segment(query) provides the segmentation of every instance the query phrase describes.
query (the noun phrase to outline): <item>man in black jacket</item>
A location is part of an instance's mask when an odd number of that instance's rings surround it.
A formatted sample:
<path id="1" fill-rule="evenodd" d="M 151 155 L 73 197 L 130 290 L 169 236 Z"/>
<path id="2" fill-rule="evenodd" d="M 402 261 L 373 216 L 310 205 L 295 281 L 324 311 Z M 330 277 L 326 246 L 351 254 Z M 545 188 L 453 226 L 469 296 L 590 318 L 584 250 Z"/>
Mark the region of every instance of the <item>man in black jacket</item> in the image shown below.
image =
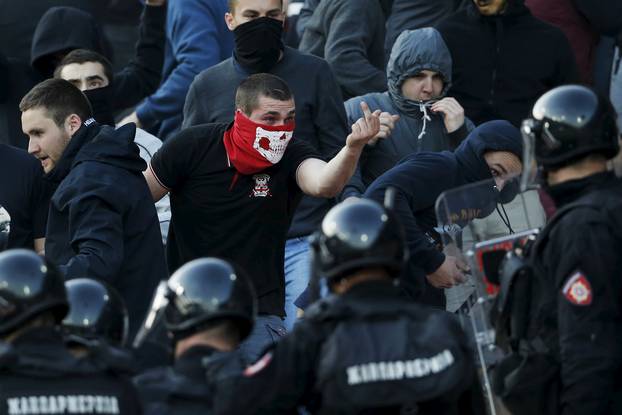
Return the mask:
<path id="1" fill-rule="evenodd" d="M 553 87 L 578 81 L 578 71 L 574 56 L 567 39 L 560 30 L 533 17 L 522 0 L 474 0 L 464 9 L 459 11 L 440 23 L 436 27 L 443 37 L 451 53 L 453 61 L 453 86 L 449 92 L 464 106 L 466 115 L 477 125 L 494 119 L 506 119 L 518 128 L 522 120 L 526 117 L 539 96 Z"/>
<path id="2" fill-rule="evenodd" d="M 56 188 L 51 200 L 46 237 L 45 252 L 60 268 L 67 278 L 87 277 L 107 280 L 118 290 L 130 308 L 130 333 L 134 333 L 149 305 L 149 293 L 166 275 L 163 250 L 156 212 L 142 174 L 146 167 L 134 142 L 135 126 L 130 126 L 117 130 L 100 126 L 92 119 L 91 110 L 86 97 L 66 80 L 52 79 L 38 84 L 22 100 L 20 107 L 22 114 L 22 129 L 29 138 L 29 152 L 40 160 L 47 178 Z"/>
<path id="3" fill-rule="evenodd" d="M 25 151 L 0 143 L 0 204 L 7 212 L 11 220 L 8 248 L 24 248 L 43 253 L 49 201 L 51 194 L 50 187 L 43 178 L 43 171 L 40 164 Z"/>
<path id="4" fill-rule="evenodd" d="M 445 300 L 442 288 L 449 288 L 464 281 L 465 265 L 452 256 L 446 256 L 439 248 L 440 241 L 436 232 L 437 220 L 434 207 L 438 196 L 444 191 L 470 183 L 494 179 L 498 189 L 502 189 L 505 184 L 504 176 L 520 174 L 522 167 L 520 159 L 522 155 L 521 137 L 518 129 L 505 121 L 492 121 L 475 128 L 454 152 L 423 152 L 414 154 L 404 159 L 373 182 L 365 193 L 365 197 L 381 202 L 388 187 L 396 188 L 395 211 L 404 225 L 411 254 L 408 273 L 404 275 L 403 286 L 410 295 L 422 302 L 444 308 Z M 494 211 L 494 205 L 482 211 L 477 217 L 485 217 Z M 494 191 L 491 181 L 490 192 Z"/>
<path id="5" fill-rule="evenodd" d="M 60 322 L 69 310 L 62 275 L 51 262 L 30 251 L 22 250 L 10 250 L 0 254 L 0 341 L 0 415 L 27 414 L 54 414 L 63 413 L 136 415 L 142 413 L 135 390 L 127 378 L 104 369 L 98 360 L 90 358 L 78 359 L 71 354 L 62 337 L 59 327 Z"/>

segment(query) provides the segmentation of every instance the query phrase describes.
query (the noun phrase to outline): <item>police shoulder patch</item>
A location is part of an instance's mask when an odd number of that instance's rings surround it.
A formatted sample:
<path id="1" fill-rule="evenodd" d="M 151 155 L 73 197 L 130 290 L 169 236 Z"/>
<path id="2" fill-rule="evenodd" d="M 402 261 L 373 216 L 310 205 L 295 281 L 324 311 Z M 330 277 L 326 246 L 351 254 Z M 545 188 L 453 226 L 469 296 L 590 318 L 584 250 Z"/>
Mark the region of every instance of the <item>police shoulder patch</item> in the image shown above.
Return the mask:
<path id="1" fill-rule="evenodd" d="M 572 304 L 580 306 L 587 306 L 592 303 L 593 295 L 593 291 L 589 281 L 581 271 L 577 270 L 566 281 L 562 289 L 562 293 L 567 300 Z"/>
<path id="2" fill-rule="evenodd" d="M 246 377 L 251 377 L 263 370 L 269 364 L 272 359 L 272 353 L 268 352 L 256 362 L 252 365 L 246 368 L 242 374 Z"/>

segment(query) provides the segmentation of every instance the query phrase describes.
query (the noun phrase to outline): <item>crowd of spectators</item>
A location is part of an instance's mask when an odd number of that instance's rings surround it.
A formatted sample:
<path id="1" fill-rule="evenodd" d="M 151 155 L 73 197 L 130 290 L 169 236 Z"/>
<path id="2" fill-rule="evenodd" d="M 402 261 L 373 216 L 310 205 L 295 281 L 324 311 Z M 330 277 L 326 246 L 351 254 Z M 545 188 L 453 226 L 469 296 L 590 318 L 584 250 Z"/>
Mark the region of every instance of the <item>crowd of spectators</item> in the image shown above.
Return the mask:
<path id="1" fill-rule="evenodd" d="M 113 284 L 130 307 L 130 334 L 136 334 L 158 282 L 187 262 L 203 256 L 218 256 L 244 266 L 257 290 L 260 322 L 246 342 L 248 360 L 253 360 L 266 345 L 275 342 L 294 326 L 298 310 L 294 303 L 310 284 L 309 239 L 330 207 L 348 198 L 370 198 L 381 201 L 388 187 L 397 187 L 396 211 L 406 227 L 411 256 L 403 280 L 411 296 L 419 301 L 445 309 L 451 287 L 466 285 L 464 264 L 438 250 L 430 235 L 435 231 L 434 202 L 441 191 L 494 176 L 496 166 L 503 166 L 503 173 L 521 173 L 521 139 L 518 129 L 540 95 L 563 84 L 585 84 L 608 96 L 622 115 L 622 2 L 611 0 L 188 0 L 105 1 L 32 0 L 27 7 L 15 1 L 0 1 L 0 202 L 12 219 L 9 247 L 34 249 L 59 266 L 67 278 L 97 278 Z M 515 232 L 543 223 L 554 207 L 544 194 L 528 196 L 530 223 L 513 215 L 489 218 L 486 227 L 497 228 L 509 220 Z"/>

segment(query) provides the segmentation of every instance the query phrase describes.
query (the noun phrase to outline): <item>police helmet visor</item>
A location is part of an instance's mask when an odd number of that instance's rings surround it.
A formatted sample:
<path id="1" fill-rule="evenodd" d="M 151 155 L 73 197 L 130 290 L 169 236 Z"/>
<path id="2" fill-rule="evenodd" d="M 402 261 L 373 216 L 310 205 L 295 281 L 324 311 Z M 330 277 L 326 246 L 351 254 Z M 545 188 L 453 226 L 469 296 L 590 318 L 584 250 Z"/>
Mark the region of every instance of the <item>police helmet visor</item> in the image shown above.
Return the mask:
<path id="1" fill-rule="evenodd" d="M 11 217 L 7 210 L 2 206 L 0 204 L 0 253 L 8 248 L 8 244 L 9 236 L 11 228 Z"/>
<path id="2" fill-rule="evenodd" d="M 522 161 L 523 167 L 520 183 L 520 188 L 521 192 L 539 188 L 541 181 L 541 171 L 538 166 L 536 159 L 536 148 L 537 134 L 539 134 L 540 126 L 538 121 L 533 119 L 527 119 L 523 121 L 521 128 L 521 132 L 523 140 L 523 157 Z M 552 141 L 550 145 L 555 145 Z"/>
<path id="3" fill-rule="evenodd" d="M 140 327 L 133 341 L 133 347 L 137 349 L 141 347 L 156 330 L 157 325 L 163 324 L 164 311 L 169 302 L 169 290 L 167 281 L 164 280 L 159 283 L 152 300 L 151 305 L 143 323 Z"/>
<path id="4" fill-rule="evenodd" d="M 176 336 L 185 336 L 218 319 L 235 319 L 242 327 L 243 336 L 247 335 L 251 327 L 256 311 L 256 303 L 254 291 L 249 279 L 242 270 L 218 258 L 200 258 L 186 264 L 173 274 L 167 283 L 171 293 L 170 303 L 164 313 L 165 327 Z"/>

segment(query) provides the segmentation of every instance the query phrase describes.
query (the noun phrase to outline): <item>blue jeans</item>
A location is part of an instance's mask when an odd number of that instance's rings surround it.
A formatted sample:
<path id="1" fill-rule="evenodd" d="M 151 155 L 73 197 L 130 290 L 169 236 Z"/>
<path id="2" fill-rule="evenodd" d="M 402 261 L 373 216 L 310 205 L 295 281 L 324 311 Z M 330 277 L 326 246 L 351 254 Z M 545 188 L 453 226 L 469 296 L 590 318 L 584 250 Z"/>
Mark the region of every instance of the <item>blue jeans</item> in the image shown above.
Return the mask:
<path id="1" fill-rule="evenodd" d="M 240 344 L 239 349 L 242 356 L 248 364 L 252 364 L 262 355 L 265 349 L 275 343 L 287 333 L 282 318 L 275 315 L 261 314 L 257 316 L 253 329 L 248 337 Z"/>
<path id="2" fill-rule="evenodd" d="M 296 308 L 294 302 L 306 288 L 309 282 L 310 272 L 309 244 L 308 237 L 297 237 L 286 240 L 285 251 L 284 271 L 285 275 L 285 309 L 286 315 L 284 323 L 287 330 L 291 331 L 296 320 Z"/>

